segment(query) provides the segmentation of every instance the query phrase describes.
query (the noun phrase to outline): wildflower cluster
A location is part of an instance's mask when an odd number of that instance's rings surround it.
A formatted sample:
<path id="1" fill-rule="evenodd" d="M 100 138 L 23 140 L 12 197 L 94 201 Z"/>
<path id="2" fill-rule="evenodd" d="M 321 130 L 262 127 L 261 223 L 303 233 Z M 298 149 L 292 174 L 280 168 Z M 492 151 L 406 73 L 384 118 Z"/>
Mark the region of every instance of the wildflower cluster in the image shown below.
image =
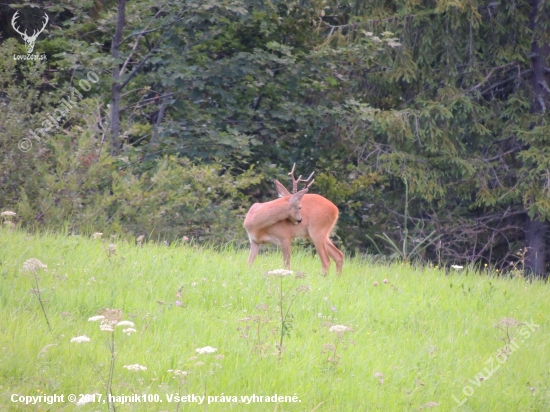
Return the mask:
<path id="1" fill-rule="evenodd" d="M 129 370 L 134 371 L 142 371 L 147 370 L 147 367 L 137 364 L 133 364 L 135 365 L 124 365 L 123 367 Z"/>
<path id="2" fill-rule="evenodd" d="M 80 343 L 86 342 L 90 342 L 90 338 L 84 335 L 82 336 L 75 337 L 71 339 L 71 342 Z"/>
<path id="3" fill-rule="evenodd" d="M 3 224 L 5 225 L 12 230 L 15 226 L 15 225 L 12 221 L 12 217 L 13 219 L 16 215 L 16 213 L 12 211 L 5 211 L 1 213 L 0 212 L 0 216 L 4 219 Z"/>
<path id="4" fill-rule="evenodd" d="M 23 271 L 36 273 L 39 269 L 45 269 L 48 267 L 39 260 L 35 258 L 33 258 L 26 260 L 23 264 Z"/>
<path id="5" fill-rule="evenodd" d="M 206 346 L 206 347 L 196 349 L 196 352 L 200 354 L 208 354 L 215 353 L 217 350 L 217 348 L 214 348 L 210 346 Z"/>

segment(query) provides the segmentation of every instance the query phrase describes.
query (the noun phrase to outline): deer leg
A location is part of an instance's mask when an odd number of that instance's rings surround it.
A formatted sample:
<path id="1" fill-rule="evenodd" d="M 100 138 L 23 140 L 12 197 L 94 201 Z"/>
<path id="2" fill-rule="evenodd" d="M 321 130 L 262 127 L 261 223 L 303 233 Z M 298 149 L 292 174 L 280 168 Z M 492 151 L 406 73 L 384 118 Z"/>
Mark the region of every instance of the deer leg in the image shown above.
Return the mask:
<path id="1" fill-rule="evenodd" d="M 335 262 L 337 275 L 341 275 L 344 255 L 329 239 L 326 244 L 327 248 L 327 251 L 329 255 Z"/>
<path id="2" fill-rule="evenodd" d="M 319 241 L 313 241 L 322 264 L 322 271 L 325 276 L 328 272 L 328 271 L 330 264 L 330 260 L 328 255 L 326 242 L 325 242 L 321 240 Z"/>
<path id="3" fill-rule="evenodd" d="M 260 246 L 261 245 L 253 241 L 251 241 L 250 253 L 249 256 L 248 260 L 248 264 L 250 267 L 253 263 L 258 253 Z"/>
<path id="4" fill-rule="evenodd" d="M 283 256 L 285 267 L 288 270 L 290 270 L 290 261 L 291 253 L 290 240 L 288 239 L 283 239 L 280 244 L 281 249 Z"/>

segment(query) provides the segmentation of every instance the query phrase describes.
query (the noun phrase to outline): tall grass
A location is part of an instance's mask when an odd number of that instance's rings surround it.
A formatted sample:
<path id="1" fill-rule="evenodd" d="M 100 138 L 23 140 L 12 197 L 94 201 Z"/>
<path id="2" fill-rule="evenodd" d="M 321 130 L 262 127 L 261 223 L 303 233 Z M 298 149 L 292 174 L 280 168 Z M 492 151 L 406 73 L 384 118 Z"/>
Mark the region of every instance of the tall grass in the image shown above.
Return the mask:
<path id="1" fill-rule="evenodd" d="M 134 411 L 206 410 L 211 411 L 401 411 L 421 409 L 475 411 L 550 411 L 550 341 L 549 331 L 550 293 L 547 284 L 462 271 L 450 272 L 407 264 L 377 265 L 358 259 L 346 259 L 342 276 L 336 278 L 333 265 L 327 277 L 321 276 L 321 262 L 305 251 L 293 250 L 292 269 L 308 274 L 298 282 L 311 288 L 294 299 L 281 354 L 279 291 L 264 273 L 283 266 L 279 252 L 260 255 L 251 269 L 246 266 L 246 252 L 228 246 L 215 250 L 184 243 L 178 245 L 146 244 L 139 246 L 116 241 L 48 234 L 0 231 L 0 411 L 75 410 L 67 401 L 68 394 L 102 394 L 102 400 L 79 406 L 82 411 L 107 410 L 106 385 L 111 374 L 113 395 L 158 394 L 162 403 L 113 404 L 115 410 Z M 167 394 L 211 396 L 297 396 L 300 402 L 262 403 L 215 402 L 199 404 L 168 402 Z M 118 326 L 113 333 L 99 330 L 99 323 L 87 321 L 104 308 L 121 309 L 124 319 L 133 321 L 137 332 L 127 336 Z M 503 331 L 493 326 L 504 317 L 538 325 L 528 336 L 520 333 L 526 325 L 517 325 L 513 351 L 502 357 Z M 49 267 L 37 273 L 41 299 L 51 327 L 49 331 L 32 279 L 22 269 L 24 261 L 35 257 Z M 65 403 L 27 405 L 10 401 L 13 394 L 28 396 L 65 394 Z M 498 354 L 503 362 L 491 376 L 483 371 Z M 344 325 L 354 330 L 341 334 L 328 332 L 333 325 Z M 196 349 L 210 346 L 218 350 L 213 354 L 197 354 Z M 71 338 L 86 335 L 91 342 L 74 343 Z M 110 350 L 113 337 L 116 341 L 114 367 Z M 137 364 L 148 369 L 135 371 L 123 367 Z M 276 280 L 289 288 L 293 279 Z"/>

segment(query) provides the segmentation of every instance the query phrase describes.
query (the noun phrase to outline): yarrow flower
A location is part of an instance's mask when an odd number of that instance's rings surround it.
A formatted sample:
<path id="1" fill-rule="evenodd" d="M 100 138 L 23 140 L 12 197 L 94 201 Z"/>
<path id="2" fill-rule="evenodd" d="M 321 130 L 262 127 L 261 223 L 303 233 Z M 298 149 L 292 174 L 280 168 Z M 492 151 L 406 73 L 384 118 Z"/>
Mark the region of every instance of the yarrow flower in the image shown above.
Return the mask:
<path id="1" fill-rule="evenodd" d="M 133 364 L 135 365 L 128 365 L 122 366 L 128 370 L 138 371 L 143 370 L 147 370 L 147 367 L 137 364 Z"/>
<path id="2" fill-rule="evenodd" d="M 112 332 L 114 331 L 114 326 L 120 323 L 123 316 L 122 310 L 116 309 L 112 309 L 106 308 L 99 312 L 104 318 L 101 323 L 100 328 L 101 331 Z M 133 322 L 128 322 L 131 324 L 123 324 L 120 326 L 134 326 Z"/>
<path id="3" fill-rule="evenodd" d="M 186 376 L 190 373 L 189 372 L 181 370 L 171 370 L 171 369 L 166 372 L 171 373 L 172 373 L 177 376 Z"/>
<path id="4" fill-rule="evenodd" d="M 105 316 L 99 315 L 97 316 L 95 316 L 88 318 L 88 322 L 94 322 L 105 319 Z"/>
<path id="5" fill-rule="evenodd" d="M 35 272 L 39 269 L 46 269 L 47 265 L 44 264 L 39 260 L 35 258 L 33 258 L 26 260 L 23 264 L 23 271 L 34 272 Z"/>
<path id="6" fill-rule="evenodd" d="M 80 343 L 86 342 L 90 342 L 90 338 L 84 335 L 82 336 L 75 337 L 71 339 L 71 342 Z"/>
<path id="7" fill-rule="evenodd" d="M 456 270 L 460 270 L 463 269 L 463 266 L 457 265 L 451 265 L 451 269 L 452 268 Z"/>
<path id="8" fill-rule="evenodd" d="M 207 354 L 214 353 L 218 350 L 217 349 L 210 346 L 206 346 L 206 347 L 196 349 L 196 352 L 200 354 Z"/>
<path id="9" fill-rule="evenodd" d="M 16 216 L 16 213 L 12 211 L 5 211 L 1 213 L 0 212 L 0 216 L 5 217 L 11 217 Z"/>
<path id="10" fill-rule="evenodd" d="M 135 326 L 133 322 L 124 320 L 125 321 L 119 321 L 117 324 L 116 322 L 116 326 L 126 326 L 133 327 Z"/>
<path id="11" fill-rule="evenodd" d="M 275 270 L 269 271 L 265 274 L 269 276 L 280 277 L 284 277 L 292 275 L 294 272 L 290 270 L 281 269 L 277 269 Z"/>
<path id="12" fill-rule="evenodd" d="M 100 330 L 102 331 L 113 332 L 114 330 L 113 325 L 112 325 L 108 322 L 103 321 L 100 326 Z"/>
<path id="13" fill-rule="evenodd" d="M 123 330 L 123 333 L 125 333 L 129 336 L 130 336 L 132 332 L 133 333 L 137 332 L 136 329 L 132 328 L 128 328 Z"/>
<path id="14" fill-rule="evenodd" d="M 346 326 L 342 325 L 334 325 L 330 327 L 329 332 L 340 333 L 342 333 L 352 331 L 352 329 Z"/>
<path id="15" fill-rule="evenodd" d="M 94 239 L 100 239 L 103 235 L 103 233 L 99 232 L 97 232 L 92 235 Z"/>

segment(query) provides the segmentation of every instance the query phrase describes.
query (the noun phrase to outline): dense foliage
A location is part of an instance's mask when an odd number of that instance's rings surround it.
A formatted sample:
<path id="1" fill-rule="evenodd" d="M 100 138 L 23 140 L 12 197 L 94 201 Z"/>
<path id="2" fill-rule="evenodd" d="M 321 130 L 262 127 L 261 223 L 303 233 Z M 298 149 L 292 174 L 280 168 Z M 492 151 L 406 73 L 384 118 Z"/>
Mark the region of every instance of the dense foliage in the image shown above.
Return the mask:
<path id="1" fill-rule="evenodd" d="M 301 174 L 316 170 L 315 191 L 331 199 L 342 211 L 336 234 L 344 250 L 396 255 L 404 259 L 426 259 L 446 264 L 470 261 L 494 264 L 501 268 L 525 264 L 529 271 L 546 273 L 547 223 L 550 218 L 550 173 L 549 2 L 544 0 L 483 2 L 468 0 L 402 0 L 369 2 L 233 0 L 129 2 L 112 0 L 78 3 L 63 1 L 32 8 L 24 3 L 0 6 L 2 31 L 0 64 L 1 104 L 6 108 L 0 114 L 0 208 L 16 208 L 24 225 L 57 227 L 67 222 L 72 230 L 108 230 L 170 239 L 187 234 L 206 240 L 246 240 L 240 222 L 249 204 L 275 197 L 272 180 L 283 177 L 295 161 Z M 38 29 L 44 12 L 50 16 L 49 26 L 38 39 L 35 52 L 46 53 L 46 61 L 15 61 L 11 56 L 26 49 L 9 23 L 16 9 L 20 11 L 20 26 Z M 78 106 L 28 152 L 19 151 L 16 143 L 42 124 L 45 114 L 53 111 L 64 96 L 73 96 Z M 92 71 L 99 79 L 80 98 L 72 89 Z"/>

